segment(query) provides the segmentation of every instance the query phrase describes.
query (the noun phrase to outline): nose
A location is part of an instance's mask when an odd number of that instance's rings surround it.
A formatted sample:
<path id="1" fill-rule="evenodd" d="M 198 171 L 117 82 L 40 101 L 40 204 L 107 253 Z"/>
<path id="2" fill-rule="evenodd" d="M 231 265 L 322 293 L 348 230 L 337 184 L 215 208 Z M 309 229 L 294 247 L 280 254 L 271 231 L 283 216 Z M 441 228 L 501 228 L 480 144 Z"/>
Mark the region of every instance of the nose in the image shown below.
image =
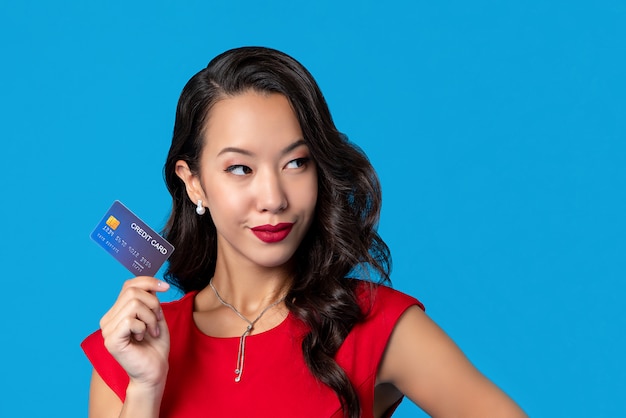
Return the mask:
<path id="1" fill-rule="evenodd" d="M 279 213 L 285 210 L 288 205 L 287 195 L 286 195 L 284 186 L 281 181 L 280 174 L 268 170 L 267 172 L 258 174 L 255 180 L 257 181 L 257 209 L 261 212 Z"/>

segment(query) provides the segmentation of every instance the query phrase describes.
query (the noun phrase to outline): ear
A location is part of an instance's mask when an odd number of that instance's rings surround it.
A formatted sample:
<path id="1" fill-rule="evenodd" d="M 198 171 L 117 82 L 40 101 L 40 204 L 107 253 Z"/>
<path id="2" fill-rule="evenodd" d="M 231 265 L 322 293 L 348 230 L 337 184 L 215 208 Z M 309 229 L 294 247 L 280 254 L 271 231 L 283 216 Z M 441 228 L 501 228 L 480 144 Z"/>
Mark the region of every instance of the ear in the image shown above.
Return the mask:
<path id="1" fill-rule="evenodd" d="M 176 161 L 175 171 L 178 177 L 185 183 L 186 189 L 188 196 L 195 206 L 199 199 L 206 203 L 206 198 L 198 176 L 192 173 L 187 163 L 183 160 Z"/>

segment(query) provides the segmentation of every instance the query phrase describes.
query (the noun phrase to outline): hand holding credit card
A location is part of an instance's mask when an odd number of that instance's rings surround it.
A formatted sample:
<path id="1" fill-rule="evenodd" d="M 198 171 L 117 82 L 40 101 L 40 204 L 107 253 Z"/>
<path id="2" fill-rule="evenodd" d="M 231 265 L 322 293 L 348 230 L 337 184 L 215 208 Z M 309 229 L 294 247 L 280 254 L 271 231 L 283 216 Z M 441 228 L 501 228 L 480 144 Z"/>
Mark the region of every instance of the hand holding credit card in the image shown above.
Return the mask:
<path id="1" fill-rule="evenodd" d="M 136 275 L 154 276 L 163 264 L 167 260 L 174 250 L 173 246 L 140 219 L 119 201 L 115 201 L 91 234 L 91 239 L 109 253 L 131 272 Z"/>

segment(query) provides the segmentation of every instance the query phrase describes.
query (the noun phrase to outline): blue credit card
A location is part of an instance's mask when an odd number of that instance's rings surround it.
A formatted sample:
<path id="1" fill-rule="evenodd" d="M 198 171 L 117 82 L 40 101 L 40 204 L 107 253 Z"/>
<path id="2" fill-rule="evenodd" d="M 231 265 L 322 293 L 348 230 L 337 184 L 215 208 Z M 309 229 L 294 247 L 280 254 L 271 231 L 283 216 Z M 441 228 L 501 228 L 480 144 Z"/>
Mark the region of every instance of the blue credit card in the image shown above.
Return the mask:
<path id="1" fill-rule="evenodd" d="M 91 239 L 115 258 L 131 272 L 136 275 L 154 276 L 175 249 L 172 245 L 147 225 L 119 201 L 115 201 L 91 234 Z"/>

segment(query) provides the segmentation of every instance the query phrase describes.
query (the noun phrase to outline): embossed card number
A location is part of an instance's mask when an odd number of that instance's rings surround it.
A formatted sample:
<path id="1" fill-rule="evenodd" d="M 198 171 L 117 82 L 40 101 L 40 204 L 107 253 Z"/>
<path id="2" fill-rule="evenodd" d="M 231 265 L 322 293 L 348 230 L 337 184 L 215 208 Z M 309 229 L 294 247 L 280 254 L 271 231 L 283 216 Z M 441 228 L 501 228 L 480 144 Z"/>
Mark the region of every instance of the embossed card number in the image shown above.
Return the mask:
<path id="1" fill-rule="evenodd" d="M 174 250 L 173 246 L 140 219 L 119 201 L 115 201 L 91 234 L 91 239 L 104 249 L 135 275 L 141 275 L 154 276 Z"/>

